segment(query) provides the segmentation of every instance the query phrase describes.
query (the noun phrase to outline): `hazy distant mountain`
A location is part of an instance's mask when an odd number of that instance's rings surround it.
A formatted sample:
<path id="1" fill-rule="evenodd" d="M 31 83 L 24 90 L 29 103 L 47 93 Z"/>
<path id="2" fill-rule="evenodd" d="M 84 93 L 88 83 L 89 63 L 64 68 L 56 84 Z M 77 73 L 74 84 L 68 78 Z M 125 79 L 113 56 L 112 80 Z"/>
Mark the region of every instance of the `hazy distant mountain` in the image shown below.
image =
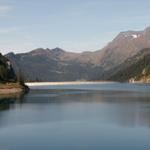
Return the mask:
<path id="1" fill-rule="evenodd" d="M 80 80 L 90 80 L 103 79 L 109 74 L 105 74 L 117 66 L 123 63 L 127 59 L 135 55 L 141 50 L 145 48 L 150 48 L 150 27 L 142 31 L 132 31 L 122 32 L 111 42 L 107 46 L 100 50 L 93 52 L 74 53 L 65 51 L 59 48 L 51 49 L 44 49 L 40 48 L 32 51 L 28 53 L 18 54 L 10 53 L 5 56 L 10 59 L 16 71 L 17 70 L 21 69 L 24 75 L 27 80 L 53 81 Z"/>
<path id="2" fill-rule="evenodd" d="M 149 49 L 145 49 L 141 51 L 134 56 L 128 59 L 123 63 L 117 67 L 116 67 L 114 72 L 112 74 L 108 79 L 110 80 L 119 81 L 135 81 L 150 82 L 150 47 Z"/>
<path id="3" fill-rule="evenodd" d="M 98 69 L 91 63 L 84 63 L 85 60 L 77 60 L 80 56 L 80 54 L 66 52 L 63 50 L 58 48 L 50 50 L 51 49 L 44 49 L 40 48 L 32 51 L 28 53 L 20 54 L 15 55 L 14 53 L 10 53 L 5 56 L 10 59 L 16 71 L 17 71 L 21 68 L 21 72 L 24 74 L 25 79 L 29 81 L 64 81 L 69 80 L 67 81 L 76 80 L 87 80 L 94 77 L 91 76 L 93 75 L 100 69 Z"/>

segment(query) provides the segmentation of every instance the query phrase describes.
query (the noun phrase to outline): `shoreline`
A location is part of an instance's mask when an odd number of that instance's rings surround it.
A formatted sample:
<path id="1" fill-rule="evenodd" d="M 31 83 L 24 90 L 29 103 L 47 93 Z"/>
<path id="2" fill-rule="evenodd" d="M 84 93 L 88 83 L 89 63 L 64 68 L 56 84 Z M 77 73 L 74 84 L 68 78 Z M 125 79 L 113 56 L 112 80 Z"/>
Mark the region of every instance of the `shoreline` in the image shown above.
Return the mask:
<path id="1" fill-rule="evenodd" d="M 109 84 L 120 83 L 122 82 L 108 81 L 66 81 L 68 82 L 64 81 L 66 82 L 28 82 L 24 84 L 26 85 L 21 85 L 17 83 L 12 83 L 0 84 L 0 96 L 10 95 L 11 97 L 11 95 L 24 94 L 28 93 L 30 89 L 29 87 L 32 87 L 30 88 L 37 86 L 55 86 L 72 85 L 79 85 L 88 84 L 86 85 L 95 84 Z M 148 84 L 150 83 L 145 83 L 137 81 L 133 82 L 125 82 L 123 83 L 136 84 Z"/>
<path id="2" fill-rule="evenodd" d="M 14 94 L 23 93 L 25 91 L 23 89 L 19 88 L 14 88 L 10 89 L 0 89 L 0 95 Z"/>
<path id="3" fill-rule="evenodd" d="M 6 95 L 11 94 L 9 95 L 18 94 L 24 94 L 28 92 L 29 90 L 28 86 L 24 85 L 21 85 L 17 83 L 8 83 L 4 84 L 0 84 L 0 95 Z"/>
<path id="4" fill-rule="evenodd" d="M 30 82 L 24 83 L 28 86 L 36 86 L 51 85 L 73 85 L 88 84 L 94 84 L 92 83 L 99 84 L 104 84 L 115 83 L 117 82 L 109 81 L 66 81 L 64 82 Z"/>
<path id="5" fill-rule="evenodd" d="M 133 82 L 124 82 L 110 81 L 66 81 L 68 82 L 64 81 L 66 82 L 29 82 L 25 83 L 26 85 L 30 87 L 39 86 L 50 86 L 65 85 L 74 85 L 89 84 L 106 84 L 121 83 L 136 84 L 149 84 L 149 81 L 148 83 L 144 82 L 137 81 Z"/>

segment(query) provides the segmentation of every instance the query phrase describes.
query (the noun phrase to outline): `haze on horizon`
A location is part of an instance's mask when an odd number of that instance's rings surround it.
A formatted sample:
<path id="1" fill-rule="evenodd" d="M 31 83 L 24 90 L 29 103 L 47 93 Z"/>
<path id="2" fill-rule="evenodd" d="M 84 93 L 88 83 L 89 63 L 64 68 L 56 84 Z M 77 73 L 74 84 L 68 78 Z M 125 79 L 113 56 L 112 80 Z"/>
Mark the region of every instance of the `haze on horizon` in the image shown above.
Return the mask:
<path id="1" fill-rule="evenodd" d="M 16 53 L 21 52 L 25 52 L 39 47 L 48 48 L 52 48 L 59 47 L 65 50 L 77 52 L 82 51 L 88 51 L 97 50 L 103 47 L 117 35 L 120 31 L 133 30 L 142 30 L 146 27 L 150 25 L 150 11 L 149 7 L 150 5 L 150 1 L 146 0 L 141 1 L 141 0 L 99 0 L 60 0 L 17 0 L 0 0 L 0 49 L 2 53 L 6 53 L 12 51 Z"/>

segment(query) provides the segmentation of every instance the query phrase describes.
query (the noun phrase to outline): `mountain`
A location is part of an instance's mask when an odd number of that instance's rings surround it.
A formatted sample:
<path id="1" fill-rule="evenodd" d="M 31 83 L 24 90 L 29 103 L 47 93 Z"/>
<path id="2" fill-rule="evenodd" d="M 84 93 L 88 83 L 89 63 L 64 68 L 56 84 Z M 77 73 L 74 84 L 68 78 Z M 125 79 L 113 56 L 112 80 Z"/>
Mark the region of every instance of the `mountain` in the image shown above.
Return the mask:
<path id="1" fill-rule="evenodd" d="M 94 65 L 90 63 L 85 63 L 86 60 L 78 60 L 80 54 L 75 53 L 67 52 L 59 48 L 51 49 L 45 49 L 39 48 L 28 53 L 20 54 L 15 55 L 14 53 L 10 53 L 5 56 L 10 59 L 16 71 L 21 70 L 21 71 L 24 75 L 26 80 L 29 81 L 67 81 L 65 80 L 71 81 L 76 80 L 80 80 L 82 79 L 87 80 L 92 77 L 92 75 L 98 70 L 96 70 Z"/>
<path id="2" fill-rule="evenodd" d="M 142 50 L 134 56 L 128 59 L 123 63 L 114 69 L 115 70 L 112 75 L 107 79 L 111 80 L 124 82 L 125 81 L 135 82 L 133 81 L 149 82 L 150 84 L 150 48 Z"/>
<path id="3" fill-rule="evenodd" d="M 145 48 L 149 48 L 150 46 L 150 26 L 143 31 L 128 31 L 119 33 L 119 35 L 111 42 L 108 45 L 102 49 L 103 53 L 102 59 L 100 61 L 100 65 L 104 67 L 106 71 L 107 70 L 108 70 L 119 64 L 123 63 L 124 61 L 130 57 L 134 56 L 136 53 Z"/>
<path id="4" fill-rule="evenodd" d="M 2 56 L 2 54 L 0 54 L 0 81 L 1 83 L 8 82 L 15 82 L 16 80 L 16 76 L 10 62 L 6 57 Z"/>
<path id="5" fill-rule="evenodd" d="M 119 33 L 115 39 L 102 49 L 97 51 L 92 52 L 88 52 L 78 53 L 68 52 L 59 48 L 51 49 L 47 49 L 39 48 L 27 53 L 16 54 L 12 53 L 7 54 L 6 57 L 11 60 L 16 72 L 19 70 L 23 73 L 26 80 L 29 81 L 63 81 L 86 80 L 98 80 L 105 79 L 108 75 L 108 71 L 111 75 L 114 67 L 115 68 L 121 64 L 126 60 L 131 57 L 135 55 L 140 51 L 145 48 L 150 48 L 150 27 L 149 27 L 142 31 L 128 31 Z"/>

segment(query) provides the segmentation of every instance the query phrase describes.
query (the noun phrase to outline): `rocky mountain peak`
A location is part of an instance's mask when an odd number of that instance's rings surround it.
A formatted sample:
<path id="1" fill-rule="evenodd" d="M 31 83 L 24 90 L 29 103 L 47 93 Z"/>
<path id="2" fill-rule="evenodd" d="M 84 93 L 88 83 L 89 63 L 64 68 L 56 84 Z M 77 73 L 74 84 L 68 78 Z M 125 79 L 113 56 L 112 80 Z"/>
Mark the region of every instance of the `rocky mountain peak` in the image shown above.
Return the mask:
<path id="1" fill-rule="evenodd" d="M 150 27 L 147 27 L 144 31 L 143 33 L 145 37 L 146 38 L 150 40 Z"/>
<path id="2" fill-rule="evenodd" d="M 142 31 L 128 31 L 124 32 L 120 32 L 116 38 L 114 39 L 118 41 L 119 40 L 127 40 L 136 39 L 142 36 Z"/>
<path id="3" fill-rule="evenodd" d="M 62 53 L 66 52 L 62 49 L 58 47 L 55 48 L 50 50 L 53 52 L 58 53 Z"/>
<path id="4" fill-rule="evenodd" d="M 13 52 L 9 52 L 7 55 L 15 56 L 15 53 Z"/>
<path id="5" fill-rule="evenodd" d="M 55 54 L 61 54 L 65 52 L 63 49 L 57 47 L 53 49 L 45 48 L 47 49 L 39 48 L 31 51 L 30 54 L 35 55 L 46 55 L 44 54 L 48 55 L 46 54 L 52 54 L 50 53 Z"/>
<path id="6" fill-rule="evenodd" d="M 29 53 L 32 55 L 41 55 L 49 53 L 51 51 L 48 49 L 39 48 L 34 50 L 33 50 Z"/>
<path id="7" fill-rule="evenodd" d="M 57 81 L 85 79 L 91 79 L 104 76 L 107 71 L 123 63 L 127 59 L 133 56 L 143 49 L 150 47 L 150 27 L 149 27 L 142 31 L 134 31 L 130 30 L 125 32 L 120 32 L 116 38 L 101 50 L 93 52 L 81 53 L 73 53 L 65 51 L 61 48 L 57 47 L 53 49 L 44 49 L 42 48 L 36 49 L 28 53 L 22 54 L 17 54 L 15 58 L 7 56 L 16 66 L 15 68 L 19 67 L 23 70 L 25 75 L 28 80 L 35 80 L 37 77 L 43 81 Z"/>
<path id="8" fill-rule="evenodd" d="M 148 32 L 150 33 L 150 26 L 146 28 L 145 29 L 145 30 L 143 31 Z"/>

